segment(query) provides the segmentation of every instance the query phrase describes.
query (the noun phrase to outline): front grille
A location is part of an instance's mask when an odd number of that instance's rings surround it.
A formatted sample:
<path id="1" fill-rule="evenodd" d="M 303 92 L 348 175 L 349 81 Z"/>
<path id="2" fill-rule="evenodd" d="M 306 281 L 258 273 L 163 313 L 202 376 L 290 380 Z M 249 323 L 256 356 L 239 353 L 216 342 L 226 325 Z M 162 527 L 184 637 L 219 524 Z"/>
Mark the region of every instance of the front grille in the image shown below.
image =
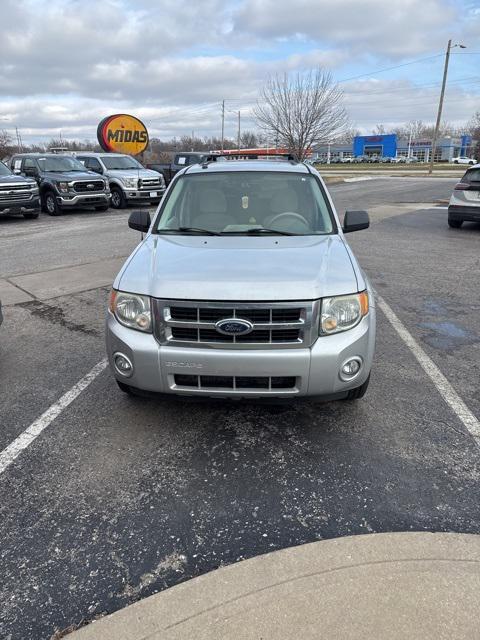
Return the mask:
<path id="1" fill-rule="evenodd" d="M 141 179 L 140 189 L 148 190 L 152 190 L 159 189 L 161 185 L 160 179 L 158 178 L 149 178 L 147 179 Z"/>
<path id="2" fill-rule="evenodd" d="M 155 334 L 159 343 L 180 346 L 201 346 L 205 345 L 220 348 L 286 348 L 310 346 L 317 337 L 319 301 L 260 303 L 231 303 L 185 302 L 154 300 L 155 320 Z M 240 319 L 249 321 L 252 325 L 252 331 L 242 335 L 226 335 L 217 331 L 216 323 L 225 319 Z"/>
<path id="3" fill-rule="evenodd" d="M 176 374 L 174 377 L 175 386 L 202 389 L 251 390 L 251 391 L 260 390 L 272 391 L 273 390 L 291 390 L 296 388 L 296 378 L 292 376 L 259 377 L 257 376 L 218 376 L 210 375 L 202 376 L 182 374 Z"/>
<path id="4" fill-rule="evenodd" d="M 22 183 L 18 184 L 12 184 L 10 185 L 6 184 L 0 185 L 0 193 L 5 191 L 9 192 L 10 191 L 23 191 L 30 190 L 36 187 L 36 183 L 29 183 L 31 184 L 26 183 Z"/>
<path id="5" fill-rule="evenodd" d="M 0 201 L 23 201 L 30 200 L 32 196 L 32 191 L 25 191 L 23 192 L 10 193 L 8 192 L 0 192 Z"/>
<path id="6" fill-rule="evenodd" d="M 96 181 L 95 179 L 90 181 L 82 181 L 74 182 L 73 188 L 75 192 L 80 193 L 94 193 L 100 191 L 105 191 L 105 183 L 100 180 Z"/>

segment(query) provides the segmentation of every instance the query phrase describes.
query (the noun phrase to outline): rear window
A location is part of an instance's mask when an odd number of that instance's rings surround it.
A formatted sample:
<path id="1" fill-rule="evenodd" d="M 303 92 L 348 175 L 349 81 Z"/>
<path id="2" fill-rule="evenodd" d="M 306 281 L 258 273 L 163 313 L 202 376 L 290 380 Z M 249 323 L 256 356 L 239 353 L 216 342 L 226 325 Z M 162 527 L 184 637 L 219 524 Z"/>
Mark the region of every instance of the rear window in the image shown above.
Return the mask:
<path id="1" fill-rule="evenodd" d="M 328 202 L 319 182 L 313 175 L 282 172 L 262 172 L 256 171 L 185 175 L 176 181 L 163 206 L 156 227 L 158 233 L 180 231 L 180 227 L 219 233 L 240 235 L 269 229 L 275 232 L 296 235 L 307 235 L 330 234 L 335 230 Z"/>
<path id="2" fill-rule="evenodd" d="M 480 168 L 472 169 L 468 171 L 467 171 L 462 180 L 464 182 L 480 182 Z"/>

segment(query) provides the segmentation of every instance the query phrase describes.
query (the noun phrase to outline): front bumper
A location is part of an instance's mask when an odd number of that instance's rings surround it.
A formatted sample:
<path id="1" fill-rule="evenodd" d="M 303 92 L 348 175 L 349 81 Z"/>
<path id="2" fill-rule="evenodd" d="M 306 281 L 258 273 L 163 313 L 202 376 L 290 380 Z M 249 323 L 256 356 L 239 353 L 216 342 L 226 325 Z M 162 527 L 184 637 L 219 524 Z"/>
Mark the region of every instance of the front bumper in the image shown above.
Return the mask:
<path id="1" fill-rule="evenodd" d="M 467 221 L 480 222 L 480 201 L 479 204 L 474 206 L 462 205 L 450 205 L 448 208 L 448 216 L 453 219 L 458 220 Z"/>
<path id="2" fill-rule="evenodd" d="M 161 188 L 148 190 L 136 190 L 128 189 L 124 188 L 125 197 L 129 201 L 131 200 L 136 201 L 159 202 L 163 196 L 165 192 L 165 188 L 163 187 Z"/>
<path id="3" fill-rule="evenodd" d="M 14 201 L 0 201 L 0 214 L 6 214 L 27 213 L 38 212 L 40 209 L 40 200 L 38 194 L 31 199 L 23 201 L 16 200 Z"/>
<path id="4" fill-rule="evenodd" d="M 62 208 L 73 207 L 90 206 L 109 205 L 111 194 L 106 192 L 96 192 L 98 193 L 73 195 L 67 194 L 57 195 L 57 202 Z"/>
<path id="5" fill-rule="evenodd" d="M 111 368 L 116 378 L 121 382 L 146 391 L 180 395 L 235 398 L 244 397 L 262 398 L 269 397 L 281 398 L 313 396 L 329 398 L 344 396 L 350 390 L 363 384 L 369 375 L 374 354 L 376 321 L 374 303 L 369 312 L 355 328 L 342 333 L 321 337 L 309 348 L 289 349 L 220 349 L 164 346 L 159 344 L 153 335 L 129 329 L 120 324 L 109 311 L 107 316 L 106 337 L 107 351 Z M 254 389 L 196 388 L 183 386 L 175 381 L 176 376 L 201 376 L 280 377 L 295 378 L 295 384 L 289 389 Z M 362 364 L 359 374 L 347 382 L 340 379 L 339 372 L 342 365 L 350 357 L 360 357 Z M 133 364 L 133 373 L 129 378 L 119 374 L 114 367 L 113 358 L 115 353 L 125 354 Z"/>

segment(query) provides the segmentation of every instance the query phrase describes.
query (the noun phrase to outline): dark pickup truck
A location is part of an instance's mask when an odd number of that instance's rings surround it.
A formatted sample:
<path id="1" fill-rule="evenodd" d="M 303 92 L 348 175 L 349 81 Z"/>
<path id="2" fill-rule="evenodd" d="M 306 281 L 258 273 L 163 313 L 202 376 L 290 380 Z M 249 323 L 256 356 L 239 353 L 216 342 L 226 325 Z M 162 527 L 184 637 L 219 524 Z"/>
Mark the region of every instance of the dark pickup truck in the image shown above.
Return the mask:
<path id="1" fill-rule="evenodd" d="M 167 187 L 177 172 L 189 165 L 201 163 L 209 155 L 205 152 L 180 152 L 175 154 L 173 162 L 168 164 L 160 163 L 155 163 L 147 164 L 146 168 L 156 171 L 163 175 Z"/>
<path id="2" fill-rule="evenodd" d="M 109 207 L 111 194 L 108 182 L 101 176 L 88 170 L 75 158 L 69 155 L 31 153 L 25 154 L 15 154 L 10 161 L 10 166 L 14 173 L 25 176 L 33 177 L 39 186 L 42 209 L 50 215 L 60 215 L 63 211 L 78 207 L 93 207 L 98 211 L 106 211 Z"/>
<path id="3" fill-rule="evenodd" d="M 10 215 L 11 214 L 19 214 L 28 219 L 33 219 L 38 217 L 40 210 L 39 188 L 35 180 L 21 176 L 14 175 L 7 166 L 0 162 L 0 214 Z"/>

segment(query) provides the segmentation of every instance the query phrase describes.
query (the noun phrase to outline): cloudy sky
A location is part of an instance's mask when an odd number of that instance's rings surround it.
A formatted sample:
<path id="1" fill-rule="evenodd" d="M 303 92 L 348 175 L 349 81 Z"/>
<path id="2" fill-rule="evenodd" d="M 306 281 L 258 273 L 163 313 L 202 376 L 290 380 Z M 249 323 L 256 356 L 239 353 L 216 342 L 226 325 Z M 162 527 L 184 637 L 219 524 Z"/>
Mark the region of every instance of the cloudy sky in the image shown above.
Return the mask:
<path id="1" fill-rule="evenodd" d="M 143 119 L 152 135 L 167 138 L 184 134 L 213 135 L 220 133 L 220 104 L 226 99 L 226 135 L 235 135 L 236 111 L 240 110 L 245 128 L 254 128 L 249 114 L 264 81 L 270 73 L 303 70 L 320 65 L 328 69 L 341 84 L 352 125 L 367 133 L 379 122 L 387 126 L 415 119 L 434 121 L 444 60 L 442 53 L 449 38 L 466 45 L 466 49 L 453 48 L 444 111 L 445 120 L 460 125 L 480 107 L 480 0 L 0 0 L 0 127 L 11 131 L 18 125 L 26 142 L 61 135 L 66 138 L 95 139 L 97 122 L 107 114 L 126 111 Z"/>

